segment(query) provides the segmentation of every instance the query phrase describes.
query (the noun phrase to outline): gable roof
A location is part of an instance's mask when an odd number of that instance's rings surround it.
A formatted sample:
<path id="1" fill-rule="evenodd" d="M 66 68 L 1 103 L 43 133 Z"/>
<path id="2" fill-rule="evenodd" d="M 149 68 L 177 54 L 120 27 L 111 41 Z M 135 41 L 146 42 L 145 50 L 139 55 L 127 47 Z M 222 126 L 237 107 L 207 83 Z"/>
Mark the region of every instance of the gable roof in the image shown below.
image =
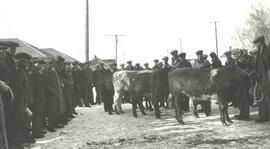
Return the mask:
<path id="1" fill-rule="evenodd" d="M 0 39 L 0 41 L 11 41 L 15 42 L 19 44 L 19 47 L 16 48 L 16 53 L 23 52 L 24 52 L 32 56 L 33 57 L 46 57 L 46 55 L 39 51 L 38 48 L 22 40 L 15 38 L 7 38 L 5 39 Z"/>
<path id="2" fill-rule="evenodd" d="M 103 63 L 106 70 L 107 69 L 110 67 L 110 64 L 115 63 L 115 59 L 105 59 L 103 60 L 95 56 L 94 59 L 93 59 L 89 61 L 90 65 L 90 68 L 94 70 L 96 65 Z"/>
<path id="3" fill-rule="evenodd" d="M 39 51 L 45 55 L 47 56 L 45 57 L 50 57 L 57 58 L 55 57 L 60 56 L 64 58 L 66 62 L 73 62 L 77 61 L 77 60 L 67 55 L 56 50 L 52 48 L 45 48 L 41 49 L 38 49 Z"/>

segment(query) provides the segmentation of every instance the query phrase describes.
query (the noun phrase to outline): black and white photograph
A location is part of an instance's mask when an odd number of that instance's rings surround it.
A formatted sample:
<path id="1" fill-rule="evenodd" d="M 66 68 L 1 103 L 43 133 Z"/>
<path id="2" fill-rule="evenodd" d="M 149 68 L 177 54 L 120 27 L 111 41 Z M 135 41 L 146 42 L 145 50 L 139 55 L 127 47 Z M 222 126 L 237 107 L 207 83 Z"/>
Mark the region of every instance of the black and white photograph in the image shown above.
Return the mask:
<path id="1" fill-rule="evenodd" d="M 264 0 L 0 0 L 0 149 L 270 149 L 270 0 Z"/>

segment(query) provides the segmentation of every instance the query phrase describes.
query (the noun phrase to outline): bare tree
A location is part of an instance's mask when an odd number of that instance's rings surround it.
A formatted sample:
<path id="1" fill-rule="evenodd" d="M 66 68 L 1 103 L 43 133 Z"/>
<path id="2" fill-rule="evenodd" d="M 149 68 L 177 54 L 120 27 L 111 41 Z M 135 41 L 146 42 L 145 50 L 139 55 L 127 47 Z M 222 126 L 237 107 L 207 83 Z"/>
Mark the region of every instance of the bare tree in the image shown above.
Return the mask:
<path id="1" fill-rule="evenodd" d="M 266 43 L 268 44 L 270 40 L 270 9 L 268 8 L 267 8 L 261 4 L 257 4 L 259 5 L 253 5 L 252 7 L 252 11 L 250 12 L 248 17 L 245 23 L 245 27 L 239 28 L 236 29 L 236 36 L 232 38 L 239 44 L 243 47 L 241 48 L 250 49 L 252 46 L 252 41 L 254 38 L 255 37 L 259 35 L 264 35 L 266 39 Z"/>

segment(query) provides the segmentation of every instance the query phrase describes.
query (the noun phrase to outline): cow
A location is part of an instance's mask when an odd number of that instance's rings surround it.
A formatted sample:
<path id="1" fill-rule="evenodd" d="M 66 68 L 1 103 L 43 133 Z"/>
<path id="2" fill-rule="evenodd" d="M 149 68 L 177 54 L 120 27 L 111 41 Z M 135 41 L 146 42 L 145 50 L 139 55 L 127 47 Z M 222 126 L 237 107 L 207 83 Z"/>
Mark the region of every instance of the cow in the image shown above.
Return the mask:
<path id="1" fill-rule="evenodd" d="M 168 70 L 166 69 L 159 69 L 154 71 L 153 70 L 152 79 L 152 102 L 154 105 L 154 109 L 156 118 L 160 119 L 161 118 L 160 116 L 159 103 L 163 100 L 167 98 L 169 94 L 168 77 Z"/>
<path id="2" fill-rule="evenodd" d="M 228 103 L 232 102 L 234 103 L 245 102 L 248 98 L 248 93 L 250 82 L 248 74 L 243 71 L 237 66 L 231 66 L 229 67 L 223 67 L 217 70 L 203 69 L 187 68 L 177 69 L 172 71 L 168 73 L 169 83 L 169 90 L 174 98 L 175 102 L 175 106 L 176 118 L 179 124 L 185 124 L 182 117 L 182 104 L 183 100 L 181 95 L 185 94 L 191 97 L 195 102 L 199 100 L 203 100 L 207 101 L 215 96 L 219 106 L 220 112 L 220 118 L 223 125 L 228 125 L 232 123 L 232 122 L 228 114 Z M 242 111 L 240 107 L 240 116 L 243 109 Z M 245 107 L 248 109 L 250 107 Z"/>
<path id="3" fill-rule="evenodd" d="M 152 71 L 150 70 L 145 70 L 141 71 L 119 71 L 114 73 L 113 76 L 113 84 L 115 93 L 114 96 L 114 109 L 117 114 L 123 113 L 123 111 L 121 105 L 122 100 L 125 92 L 126 92 L 130 93 L 131 97 L 132 108 L 133 114 L 134 117 L 138 117 L 137 114 L 136 109 L 137 105 L 138 105 L 142 114 L 145 115 L 144 108 L 142 104 L 143 98 L 144 97 L 150 98 L 151 94 L 151 84 Z"/>

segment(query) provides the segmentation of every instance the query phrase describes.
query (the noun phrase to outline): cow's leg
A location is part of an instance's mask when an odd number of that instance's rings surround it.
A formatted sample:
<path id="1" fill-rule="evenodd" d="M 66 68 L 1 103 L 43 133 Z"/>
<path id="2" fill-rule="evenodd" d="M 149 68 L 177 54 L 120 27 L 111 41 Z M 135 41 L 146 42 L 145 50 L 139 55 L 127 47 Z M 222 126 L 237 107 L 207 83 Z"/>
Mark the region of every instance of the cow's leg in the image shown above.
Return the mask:
<path id="1" fill-rule="evenodd" d="M 118 105 L 119 97 L 120 97 L 118 92 L 116 90 L 114 97 L 114 106 L 113 107 L 116 114 L 121 114 L 118 112 L 119 108 L 118 110 Z"/>
<path id="2" fill-rule="evenodd" d="M 230 125 L 226 123 L 225 118 L 225 108 L 224 104 L 219 102 L 220 116 L 221 121 L 223 125 L 228 126 Z"/>
<path id="3" fill-rule="evenodd" d="M 146 99 L 148 100 L 149 106 L 149 110 L 152 111 L 153 111 L 153 109 L 150 98 Z"/>
<path id="4" fill-rule="evenodd" d="M 156 118 L 160 119 L 161 118 L 160 114 L 159 105 L 159 97 L 157 97 L 154 101 L 154 107 Z"/>
<path id="5" fill-rule="evenodd" d="M 211 102 L 209 101 L 202 101 L 202 105 L 205 113 L 207 115 L 205 116 L 210 116 L 211 112 Z"/>
<path id="6" fill-rule="evenodd" d="M 143 103 L 143 99 L 144 98 L 140 97 L 138 99 L 137 97 L 137 102 L 139 106 L 140 110 L 143 115 L 147 115 L 146 114 L 144 110 L 145 108 L 143 106 L 142 101 Z"/>
<path id="7" fill-rule="evenodd" d="M 230 118 L 228 112 L 228 106 L 229 105 L 225 104 L 225 111 L 226 121 L 229 123 L 233 123 L 233 122 Z"/>
<path id="8" fill-rule="evenodd" d="M 132 97 L 132 107 L 133 115 L 136 119 L 138 117 L 136 109 L 137 107 L 137 102 L 136 98 Z"/>
<path id="9" fill-rule="evenodd" d="M 193 101 L 193 113 L 194 117 L 199 118 L 197 109 L 198 101 Z"/>
<path id="10" fill-rule="evenodd" d="M 174 103 L 175 107 L 176 119 L 179 123 L 180 125 L 184 125 L 185 124 L 182 118 L 182 110 L 183 110 L 181 106 L 181 96 L 182 95 L 176 94 L 177 95 L 173 97 L 176 97 L 173 99 L 175 99 Z"/>

